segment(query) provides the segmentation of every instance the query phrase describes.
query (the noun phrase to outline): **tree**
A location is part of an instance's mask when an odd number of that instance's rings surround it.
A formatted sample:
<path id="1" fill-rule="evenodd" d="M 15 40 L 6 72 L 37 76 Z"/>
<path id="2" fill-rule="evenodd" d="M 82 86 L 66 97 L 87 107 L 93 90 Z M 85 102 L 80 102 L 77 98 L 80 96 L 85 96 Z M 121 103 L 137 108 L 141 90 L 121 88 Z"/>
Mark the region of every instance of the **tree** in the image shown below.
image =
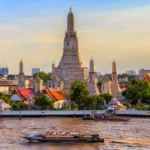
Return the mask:
<path id="1" fill-rule="evenodd" d="M 112 95 L 108 93 L 104 93 L 106 94 L 100 94 L 99 96 L 103 98 L 106 102 L 108 104 L 112 98 Z"/>
<path id="2" fill-rule="evenodd" d="M 10 97 L 9 99 L 10 95 L 2 93 L 1 91 L 0 93 L 0 99 L 2 99 L 7 103 L 9 104 L 11 100 L 10 101 Z"/>
<path id="3" fill-rule="evenodd" d="M 132 107 L 130 103 L 126 102 L 122 104 L 128 109 L 132 109 Z"/>
<path id="4" fill-rule="evenodd" d="M 18 106 L 16 102 L 12 102 L 11 105 L 11 106 L 13 110 L 17 110 L 18 108 Z"/>
<path id="5" fill-rule="evenodd" d="M 105 99 L 103 97 L 99 96 L 97 96 L 97 109 L 100 110 L 104 109 L 104 103 Z"/>
<path id="6" fill-rule="evenodd" d="M 76 81 L 72 83 L 71 86 L 69 94 L 69 97 L 71 101 L 79 105 L 82 105 L 83 101 L 84 98 L 85 100 L 85 96 L 87 98 L 86 96 L 89 96 L 89 91 L 86 83 L 80 81 Z"/>
<path id="7" fill-rule="evenodd" d="M 48 96 L 44 95 L 40 96 L 35 98 L 35 105 L 39 106 L 41 109 L 42 110 L 46 109 L 47 108 L 52 109 L 53 107 L 53 101 L 50 100 Z"/>
<path id="8" fill-rule="evenodd" d="M 120 78 L 126 78 L 127 77 L 129 82 L 130 82 L 134 79 L 136 79 L 136 76 L 134 75 L 123 74 L 119 74 L 118 76 L 118 80 Z M 127 83 L 128 83 L 128 82 L 127 81 Z"/>
<path id="9" fill-rule="evenodd" d="M 20 110 L 27 110 L 28 109 L 28 105 L 25 103 L 21 101 L 16 103 L 18 104 L 17 105 Z"/>
<path id="10" fill-rule="evenodd" d="M 150 100 L 150 83 L 148 81 L 144 81 L 133 79 L 131 83 L 132 83 L 132 85 L 122 93 L 125 97 L 132 105 L 136 105 L 138 102 L 138 100 L 141 100 L 141 103 L 144 103 L 149 104 Z"/>
<path id="11" fill-rule="evenodd" d="M 90 93 L 88 89 L 87 84 L 81 81 L 76 81 L 72 83 L 71 86 L 69 93 L 69 97 L 71 101 L 78 105 L 80 108 L 80 105 L 82 105 L 84 98 L 85 100 L 84 96 L 89 96 L 89 92 Z"/>
<path id="12" fill-rule="evenodd" d="M 51 73 L 46 73 L 42 71 L 42 72 L 35 73 L 33 76 L 35 79 L 37 75 L 38 74 L 40 78 L 41 79 L 42 79 L 44 84 L 46 84 L 47 80 L 51 79 Z"/>

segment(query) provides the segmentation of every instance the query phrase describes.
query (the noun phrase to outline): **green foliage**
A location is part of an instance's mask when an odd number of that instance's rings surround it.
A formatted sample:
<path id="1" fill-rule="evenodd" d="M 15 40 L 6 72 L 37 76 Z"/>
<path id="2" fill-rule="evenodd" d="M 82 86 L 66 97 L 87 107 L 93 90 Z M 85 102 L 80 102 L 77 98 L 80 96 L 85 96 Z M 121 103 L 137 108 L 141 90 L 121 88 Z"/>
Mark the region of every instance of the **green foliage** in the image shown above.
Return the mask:
<path id="1" fill-rule="evenodd" d="M 146 110 L 145 111 L 149 109 L 150 108 L 146 105 L 141 103 L 141 101 L 138 101 L 138 102 L 135 107 L 136 110 L 144 110 L 142 111 Z"/>
<path id="2" fill-rule="evenodd" d="M 12 110 L 18 110 L 19 109 L 17 103 L 16 102 L 12 102 L 11 107 Z"/>
<path id="3" fill-rule="evenodd" d="M 10 102 L 11 104 L 11 109 L 14 110 L 27 110 L 28 109 L 28 105 L 22 101 L 18 102 L 12 101 Z"/>
<path id="4" fill-rule="evenodd" d="M 108 104 L 112 98 L 112 95 L 108 93 L 104 93 L 106 94 L 100 94 L 99 96 L 103 98 L 106 102 Z"/>
<path id="5" fill-rule="evenodd" d="M 87 84 L 80 81 L 76 81 L 72 83 L 71 86 L 70 90 L 69 95 L 70 100 L 75 103 L 78 104 L 82 103 L 81 97 L 88 96 L 89 96 L 89 92 L 90 93 L 88 89 Z"/>
<path id="6" fill-rule="evenodd" d="M 128 109 L 132 109 L 132 107 L 130 103 L 126 102 L 122 104 Z"/>
<path id="7" fill-rule="evenodd" d="M 118 76 L 118 80 L 120 78 L 126 78 L 127 77 L 129 82 L 130 82 L 134 79 L 136 79 L 136 76 L 134 75 L 123 74 L 119 74 Z"/>
<path id="8" fill-rule="evenodd" d="M 20 110 L 27 110 L 28 109 L 28 105 L 25 103 L 21 101 L 17 103 Z"/>
<path id="9" fill-rule="evenodd" d="M 33 76 L 35 79 L 37 75 L 37 73 L 42 81 L 43 79 L 43 83 L 46 84 L 47 80 L 51 79 L 51 73 L 46 73 L 42 71 L 42 72 L 35 73 Z"/>
<path id="10" fill-rule="evenodd" d="M 2 99 L 7 103 L 9 104 L 11 100 L 10 101 L 10 97 L 9 99 L 10 95 L 6 94 L 0 92 L 0 99 Z"/>
<path id="11" fill-rule="evenodd" d="M 150 83 L 146 81 L 137 80 L 133 79 L 131 83 L 132 83 L 132 87 L 131 85 L 127 90 L 123 91 L 123 97 L 124 95 L 126 99 L 130 101 L 129 102 L 133 105 L 136 105 L 138 102 L 138 100 L 141 100 L 141 103 L 150 104 Z"/>
<path id="12" fill-rule="evenodd" d="M 68 110 L 78 110 L 78 108 L 76 104 L 74 102 L 70 101 L 69 104 Z"/>
<path id="13" fill-rule="evenodd" d="M 35 98 L 35 105 L 36 105 L 42 109 L 40 110 L 51 109 L 53 108 L 53 101 L 50 100 L 48 96 L 44 95 L 42 95 L 40 96 Z"/>
<path id="14" fill-rule="evenodd" d="M 72 83 L 69 95 L 71 102 L 72 102 L 78 105 L 79 109 L 82 110 L 91 110 L 104 109 L 103 105 L 104 103 L 104 98 L 100 96 L 91 96 L 89 95 L 89 91 L 86 83 L 84 83 L 80 81 L 74 81 L 76 82 Z"/>
<path id="15" fill-rule="evenodd" d="M 39 109 L 35 106 L 30 106 L 30 110 L 37 110 Z"/>

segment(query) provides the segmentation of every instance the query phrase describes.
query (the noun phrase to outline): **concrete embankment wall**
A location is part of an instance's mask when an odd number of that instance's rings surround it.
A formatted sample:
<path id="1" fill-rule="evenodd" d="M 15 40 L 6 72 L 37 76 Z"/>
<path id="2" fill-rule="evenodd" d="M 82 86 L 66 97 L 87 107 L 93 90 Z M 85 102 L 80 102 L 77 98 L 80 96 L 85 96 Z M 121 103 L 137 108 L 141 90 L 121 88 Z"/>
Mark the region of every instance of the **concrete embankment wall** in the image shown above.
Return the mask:
<path id="1" fill-rule="evenodd" d="M 46 111 L 4 111 L 0 112 L 0 116 L 3 117 L 13 117 L 17 116 L 28 117 L 34 117 L 55 116 L 62 116 L 67 117 L 67 116 L 69 117 L 73 116 L 80 117 L 85 115 L 89 115 L 93 112 L 89 110 L 88 110 L 68 111 L 70 110 L 66 111 L 48 111 L 44 110 Z M 150 117 L 150 111 L 145 111 L 129 110 L 117 110 L 114 112 L 118 115 L 123 116 L 127 116 L 144 117 Z M 105 110 L 98 110 L 97 113 L 100 114 L 104 114 L 105 112 Z"/>
<path id="2" fill-rule="evenodd" d="M 145 111 L 131 110 L 115 110 L 115 112 L 117 115 L 124 116 L 128 116 L 141 117 L 150 117 L 150 111 Z"/>
<path id="3" fill-rule="evenodd" d="M 74 111 L 49 111 L 43 110 L 45 111 L 2 111 L 0 114 L 0 115 L 5 117 L 6 116 L 10 117 L 13 116 L 32 116 L 30 117 L 34 116 L 32 117 L 36 116 L 34 117 L 38 116 L 36 117 L 41 116 L 41 117 L 44 116 L 80 116 L 89 115 L 93 112 L 92 111 L 86 110 L 82 111 L 84 110 Z M 105 110 L 101 110 L 103 111 L 98 111 L 98 113 L 103 114 L 105 113 Z"/>

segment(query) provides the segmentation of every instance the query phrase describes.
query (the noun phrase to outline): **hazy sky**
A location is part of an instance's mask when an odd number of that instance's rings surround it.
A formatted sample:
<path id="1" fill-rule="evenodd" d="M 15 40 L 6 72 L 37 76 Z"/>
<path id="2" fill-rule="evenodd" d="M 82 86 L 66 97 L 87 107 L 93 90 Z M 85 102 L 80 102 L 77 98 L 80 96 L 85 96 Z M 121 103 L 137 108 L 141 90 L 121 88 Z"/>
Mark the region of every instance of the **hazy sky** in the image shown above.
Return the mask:
<path id="1" fill-rule="evenodd" d="M 31 68 L 38 67 L 42 70 L 47 72 L 51 71 L 51 64 L 54 60 L 58 64 L 62 56 L 64 35 L 67 27 L 66 23 L 70 5 L 71 5 L 75 16 L 75 29 L 76 29 L 79 42 L 80 53 L 85 66 L 89 66 L 89 60 L 93 57 L 95 61 L 95 70 L 102 73 L 107 72 L 111 72 L 111 64 L 114 58 L 116 60 L 118 72 L 124 72 L 129 69 L 139 70 L 141 68 L 150 69 L 150 0 L 0 0 L 0 48 L 1 56 L 0 65 L 5 67 L 4 60 L 5 60 L 12 74 L 18 73 L 19 63 L 21 57 L 23 57 L 25 74 L 31 74 Z"/>

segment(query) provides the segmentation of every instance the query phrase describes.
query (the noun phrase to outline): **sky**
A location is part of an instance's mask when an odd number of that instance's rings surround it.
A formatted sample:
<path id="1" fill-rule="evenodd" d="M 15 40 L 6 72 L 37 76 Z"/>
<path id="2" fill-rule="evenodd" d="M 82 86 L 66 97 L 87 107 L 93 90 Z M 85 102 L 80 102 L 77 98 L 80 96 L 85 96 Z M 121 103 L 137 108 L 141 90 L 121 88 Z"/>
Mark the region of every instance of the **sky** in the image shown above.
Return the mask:
<path id="1" fill-rule="evenodd" d="M 51 72 L 51 65 L 54 60 L 57 66 L 62 56 L 63 48 L 63 42 L 67 25 L 67 17 L 70 5 L 72 6 L 73 11 L 75 18 L 75 29 L 77 33 L 79 44 L 80 53 L 85 66 L 89 67 L 89 62 L 92 56 L 95 63 L 95 70 L 103 74 L 104 72 L 111 73 L 112 69 L 112 62 L 115 58 L 117 65 L 117 69 L 120 74 L 128 70 L 132 69 L 137 71 L 142 68 L 150 69 L 149 63 L 150 59 L 150 0 L 0 0 L 0 50 L 1 54 L 0 65 L 2 67 L 8 66 L 10 74 L 18 74 L 19 70 L 19 62 L 22 58 L 24 62 L 24 71 L 26 75 L 31 75 L 31 68 L 39 68 L 43 71 L 47 72 Z"/>

